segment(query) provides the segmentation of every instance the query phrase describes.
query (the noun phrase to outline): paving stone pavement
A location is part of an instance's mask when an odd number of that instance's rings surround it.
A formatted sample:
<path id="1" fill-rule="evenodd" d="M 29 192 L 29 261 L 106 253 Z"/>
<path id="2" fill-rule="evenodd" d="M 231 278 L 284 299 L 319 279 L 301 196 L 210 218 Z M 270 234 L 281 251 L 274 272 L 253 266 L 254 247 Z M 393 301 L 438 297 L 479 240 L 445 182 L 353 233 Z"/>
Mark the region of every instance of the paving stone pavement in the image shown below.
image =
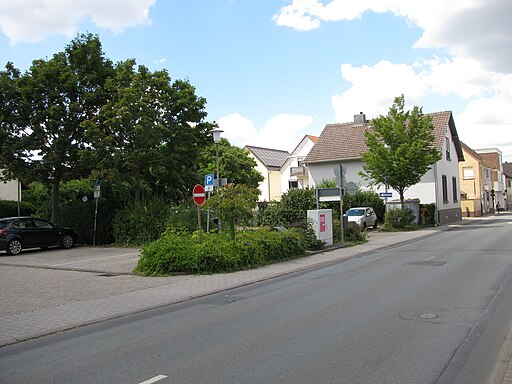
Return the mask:
<path id="1" fill-rule="evenodd" d="M 390 233 L 378 232 L 369 232 L 369 242 L 364 244 L 317 253 L 301 258 L 250 270 L 231 273 L 199 276 L 186 275 L 154 278 L 137 276 L 131 273 L 136 265 L 139 255 L 139 250 L 129 249 L 115 255 L 109 255 L 100 248 L 93 248 L 93 257 L 67 262 L 35 260 L 29 264 L 12 258 L 0 260 L 0 347 L 121 316 L 184 301 L 265 280 L 356 256 L 364 253 L 437 233 L 443 227 L 409 232 Z M 512 331 L 503 346 L 490 384 L 512 384 Z"/>

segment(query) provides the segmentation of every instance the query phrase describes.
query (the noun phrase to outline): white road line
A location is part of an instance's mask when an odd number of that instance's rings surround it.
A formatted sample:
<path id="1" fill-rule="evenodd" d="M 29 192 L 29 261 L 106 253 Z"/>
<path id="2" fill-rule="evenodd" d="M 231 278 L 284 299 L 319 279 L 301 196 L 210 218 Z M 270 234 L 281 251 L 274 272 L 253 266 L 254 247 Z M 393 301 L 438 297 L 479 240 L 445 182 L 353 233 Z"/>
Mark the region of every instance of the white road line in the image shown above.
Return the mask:
<path id="1" fill-rule="evenodd" d="M 166 378 L 168 377 L 164 375 L 159 375 L 152 378 L 138 384 L 151 384 Z"/>
<path id="2" fill-rule="evenodd" d="M 66 265 L 77 264 L 85 262 L 99 260 L 116 257 L 120 257 L 136 255 L 137 255 L 138 257 L 139 253 L 130 253 L 126 254 L 122 254 L 109 256 L 100 257 L 91 259 L 81 260 L 65 263 L 51 265 L 54 266 L 62 266 Z"/>

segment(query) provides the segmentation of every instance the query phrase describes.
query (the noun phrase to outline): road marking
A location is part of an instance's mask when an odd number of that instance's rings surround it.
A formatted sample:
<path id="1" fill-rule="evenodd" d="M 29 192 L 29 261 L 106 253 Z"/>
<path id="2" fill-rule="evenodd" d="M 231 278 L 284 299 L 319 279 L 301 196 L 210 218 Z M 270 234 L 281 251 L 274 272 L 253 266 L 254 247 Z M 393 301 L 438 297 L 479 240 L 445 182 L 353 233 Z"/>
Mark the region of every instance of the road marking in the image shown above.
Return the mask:
<path id="1" fill-rule="evenodd" d="M 54 266 L 63 266 L 68 265 L 81 263 L 91 261 L 99 260 L 116 257 L 121 257 L 135 255 L 139 256 L 139 253 L 126 253 L 128 254 L 123 254 L 107 256 L 97 258 L 82 260 L 64 263 L 51 265 Z"/>
<path id="2" fill-rule="evenodd" d="M 166 378 L 168 377 L 164 375 L 159 375 L 152 378 L 138 384 L 151 384 Z"/>

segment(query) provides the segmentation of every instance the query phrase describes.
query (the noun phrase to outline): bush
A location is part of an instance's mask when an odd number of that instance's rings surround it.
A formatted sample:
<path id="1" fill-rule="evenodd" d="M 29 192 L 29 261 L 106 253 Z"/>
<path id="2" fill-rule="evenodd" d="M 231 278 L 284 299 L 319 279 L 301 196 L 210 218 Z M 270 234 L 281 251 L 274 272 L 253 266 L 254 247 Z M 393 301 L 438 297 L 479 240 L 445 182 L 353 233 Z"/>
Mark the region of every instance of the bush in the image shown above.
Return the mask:
<path id="1" fill-rule="evenodd" d="M 18 202 L 14 201 L 0 200 L 0 217 L 13 217 L 18 216 Z M 35 210 L 32 204 L 28 202 L 20 201 L 20 216 L 30 216 L 34 214 Z"/>
<path id="2" fill-rule="evenodd" d="M 401 230 L 406 229 L 415 229 L 414 223 L 415 217 L 414 212 L 407 208 L 403 209 L 391 209 L 386 212 L 384 230 L 388 230 L 399 229 Z"/>
<path id="3" fill-rule="evenodd" d="M 282 222 L 286 225 L 292 224 L 299 221 L 307 219 L 307 210 L 316 209 L 316 202 L 315 189 L 305 188 L 307 189 L 291 189 L 282 196 L 279 207 L 280 207 L 280 213 Z"/>
<path id="4" fill-rule="evenodd" d="M 113 222 L 113 234 L 116 243 L 130 245 L 142 245 L 155 240 L 159 238 L 166 229 L 166 224 L 170 216 L 170 208 L 166 201 L 161 197 L 153 197 L 143 200 L 129 203 L 123 208 L 116 212 Z"/>
<path id="5" fill-rule="evenodd" d="M 422 219 L 422 224 L 429 226 L 435 226 L 437 223 L 436 208 L 436 204 L 434 203 L 430 203 L 432 204 L 421 204 L 420 207 L 420 213 L 422 209 L 426 209 L 426 211 L 423 221 Z"/>
<path id="6" fill-rule="evenodd" d="M 362 231 L 360 226 L 355 223 L 351 222 L 349 222 L 347 227 L 344 232 L 345 241 L 351 243 L 362 243 L 367 241 L 367 235 L 366 231 Z"/>
<path id="7" fill-rule="evenodd" d="M 167 275 L 178 272 L 193 273 L 207 273 L 228 272 L 246 269 L 273 262 L 303 256 L 306 248 L 306 242 L 301 232 L 295 229 L 290 229 L 283 231 L 273 231 L 265 229 L 238 232 L 235 242 L 223 234 L 205 233 L 200 244 L 197 237 L 168 231 L 159 239 L 143 247 L 142 254 L 135 271 L 142 275 Z"/>

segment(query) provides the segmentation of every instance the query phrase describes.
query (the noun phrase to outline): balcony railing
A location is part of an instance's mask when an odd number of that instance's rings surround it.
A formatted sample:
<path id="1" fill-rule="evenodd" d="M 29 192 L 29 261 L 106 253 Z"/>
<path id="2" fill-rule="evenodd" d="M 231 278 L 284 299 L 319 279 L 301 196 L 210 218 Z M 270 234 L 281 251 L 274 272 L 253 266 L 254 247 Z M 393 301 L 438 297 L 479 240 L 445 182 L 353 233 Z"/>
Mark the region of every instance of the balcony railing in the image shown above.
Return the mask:
<path id="1" fill-rule="evenodd" d="M 296 167 L 290 167 L 290 175 L 293 176 L 306 176 L 307 174 L 307 167 L 305 166 L 300 166 Z"/>

